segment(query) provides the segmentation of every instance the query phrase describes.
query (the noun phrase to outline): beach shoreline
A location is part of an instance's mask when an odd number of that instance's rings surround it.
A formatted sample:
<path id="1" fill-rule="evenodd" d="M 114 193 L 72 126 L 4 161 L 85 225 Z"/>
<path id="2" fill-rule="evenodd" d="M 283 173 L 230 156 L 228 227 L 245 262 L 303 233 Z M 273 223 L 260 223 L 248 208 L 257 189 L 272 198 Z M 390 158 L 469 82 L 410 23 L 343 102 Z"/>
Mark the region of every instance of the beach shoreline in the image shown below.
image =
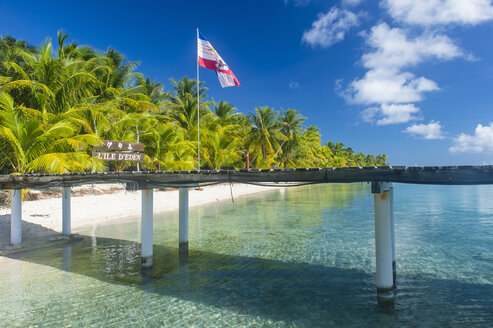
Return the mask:
<path id="1" fill-rule="evenodd" d="M 71 199 L 71 221 L 72 233 L 76 234 L 88 227 L 107 223 L 141 215 L 141 191 L 126 191 L 123 184 L 112 184 L 110 185 L 88 185 L 80 187 L 74 187 Z M 23 232 L 23 240 L 21 245 L 14 246 L 10 245 L 10 216 L 11 210 L 9 206 L 0 208 L 0 255 L 30 249 L 47 243 L 60 242 L 66 242 L 71 239 L 61 235 L 62 223 L 62 203 L 61 196 L 56 195 L 49 198 L 43 199 L 23 201 L 22 208 Z M 277 190 L 277 188 L 246 184 L 222 184 L 197 188 L 189 188 L 189 206 L 194 207 L 226 200 L 252 194 L 267 192 Z M 155 214 L 178 210 L 179 204 L 178 188 L 170 190 L 154 189 L 153 210 Z M 284 188 L 281 184 L 278 188 Z"/>

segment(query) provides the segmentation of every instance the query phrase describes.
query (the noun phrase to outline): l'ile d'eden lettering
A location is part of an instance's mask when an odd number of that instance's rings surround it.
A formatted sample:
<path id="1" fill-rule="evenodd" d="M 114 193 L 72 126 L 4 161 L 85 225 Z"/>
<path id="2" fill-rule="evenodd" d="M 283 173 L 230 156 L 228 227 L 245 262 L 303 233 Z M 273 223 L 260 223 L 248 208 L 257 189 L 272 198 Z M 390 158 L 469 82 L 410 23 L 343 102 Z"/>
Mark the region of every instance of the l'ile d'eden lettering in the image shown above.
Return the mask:
<path id="1" fill-rule="evenodd" d="M 92 155 L 93 157 L 96 156 L 100 159 L 104 160 L 125 161 L 129 161 L 142 162 L 143 160 L 143 154 L 135 153 L 110 152 L 93 152 Z"/>

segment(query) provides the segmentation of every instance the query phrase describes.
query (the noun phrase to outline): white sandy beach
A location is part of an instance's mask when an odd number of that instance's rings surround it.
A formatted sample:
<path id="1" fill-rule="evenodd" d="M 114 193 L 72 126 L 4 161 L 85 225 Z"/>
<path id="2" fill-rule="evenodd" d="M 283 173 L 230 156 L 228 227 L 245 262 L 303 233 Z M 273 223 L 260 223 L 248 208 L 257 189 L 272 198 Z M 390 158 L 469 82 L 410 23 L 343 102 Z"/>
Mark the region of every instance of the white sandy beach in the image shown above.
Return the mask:
<path id="1" fill-rule="evenodd" d="M 73 194 L 71 200 L 71 219 L 72 233 L 76 233 L 86 227 L 124 218 L 139 216 L 141 211 L 141 191 L 126 191 L 123 185 L 87 185 L 73 188 Z M 57 238 L 61 232 L 62 224 L 62 203 L 61 196 L 53 198 L 29 201 L 23 201 L 22 207 L 23 225 L 23 246 L 31 246 L 41 241 Z M 224 184 L 204 187 L 199 190 L 191 188 L 189 194 L 189 203 L 190 207 L 231 199 L 231 190 L 234 198 L 244 195 L 276 190 L 275 188 L 243 184 Z M 178 190 L 160 191 L 154 189 L 154 213 L 178 210 Z M 10 207 L 0 208 L 0 250 L 10 248 Z"/>

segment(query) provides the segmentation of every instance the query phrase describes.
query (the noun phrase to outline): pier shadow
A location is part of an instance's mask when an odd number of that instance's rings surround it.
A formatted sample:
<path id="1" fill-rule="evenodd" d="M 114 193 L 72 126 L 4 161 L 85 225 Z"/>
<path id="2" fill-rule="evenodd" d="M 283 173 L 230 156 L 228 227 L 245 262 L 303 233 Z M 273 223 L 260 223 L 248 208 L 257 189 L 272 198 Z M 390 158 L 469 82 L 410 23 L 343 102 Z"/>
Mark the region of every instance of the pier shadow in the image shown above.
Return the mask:
<path id="1" fill-rule="evenodd" d="M 154 244 L 154 267 L 149 269 L 142 269 L 140 259 L 140 243 L 108 238 L 97 238 L 97 246 L 90 237 L 85 236 L 82 240 L 63 246 L 9 255 L 10 258 L 48 266 L 61 270 L 97 279 L 107 283 L 129 286 L 154 294 L 170 296 L 185 300 L 231 310 L 241 314 L 255 315 L 272 320 L 304 326 L 349 326 L 365 322 L 365 326 L 389 326 L 406 323 L 416 324 L 419 317 L 428 314 L 436 322 L 454 326 L 462 321 L 472 323 L 470 316 L 457 315 L 457 307 L 469 304 L 477 306 L 470 312 L 482 320 L 487 320 L 488 324 L 493 322 L 493 299 L 493 285 L 469 284 L 453 281 L 438 280 L 434 282 L 439 288 L 431 288 L 426 285 L 430 280 L 414 277 L 398 276 L 399 281 L 403 282 L 402 291 L 398 291 L 394 302 L 383 306 L 377 302 L 373 273 L 360 270 L 331 267 L 320 265 L 198 251 L 191 249 L 188 255 L 181 255 L 178 248 L 167 248 Z M 446 308 L 442 302 L 449 303 Z M 413 288 L 405 287 L 413 284 Z"/>
<path id="2" fill-rule="evenodd" d="M 0 215 L 0 253 L 4 252 L 8 252 L 14 249 L 23 248 L 30 248 L 40 244 L 41 243 L 47 243 L 62 236 L 62 234 L 52 229 L 47 228 L 41 225 L 25 221 L 22 222 L 22 244 L 19 246 L 12 246 L 10 241 L 11 223 L 11 214 L 6 214 L 4 215 Z"/>

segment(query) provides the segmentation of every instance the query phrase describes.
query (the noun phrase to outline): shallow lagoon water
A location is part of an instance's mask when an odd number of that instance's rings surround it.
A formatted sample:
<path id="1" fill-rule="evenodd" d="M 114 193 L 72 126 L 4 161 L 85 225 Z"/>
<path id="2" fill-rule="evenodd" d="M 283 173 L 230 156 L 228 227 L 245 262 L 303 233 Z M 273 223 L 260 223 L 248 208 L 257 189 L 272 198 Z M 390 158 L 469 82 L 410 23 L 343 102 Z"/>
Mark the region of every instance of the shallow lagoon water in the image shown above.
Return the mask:
<path id="1" fill-rule="evenodd" d="M 395 185 L 395 224 L 397 267 L 397 286 L 393 304 L 377 303 L 375 280 L 373 198 L 367 184 L 334 184 L 299 187 L 265 193 L 217 203 L 190 210 L 190 251 L 188 257 L 178 256 L 178 215 L 174 212 L 155 215 L 154 234 L 154 268 L 143 272 L 140 267 L 139 218 L 131 218 L 108 225 L 100 225 L 81 232 L 85 239 L 70 245 L 41 249 L 10 256 L 13 261 L 1 262 L 0 326 L 11 327 L 37 326 L 42 327 L 123 327 L 221 327 L 225 326 L 280 327 L 493 327 L 493 186 L 439 186 Z"/>

